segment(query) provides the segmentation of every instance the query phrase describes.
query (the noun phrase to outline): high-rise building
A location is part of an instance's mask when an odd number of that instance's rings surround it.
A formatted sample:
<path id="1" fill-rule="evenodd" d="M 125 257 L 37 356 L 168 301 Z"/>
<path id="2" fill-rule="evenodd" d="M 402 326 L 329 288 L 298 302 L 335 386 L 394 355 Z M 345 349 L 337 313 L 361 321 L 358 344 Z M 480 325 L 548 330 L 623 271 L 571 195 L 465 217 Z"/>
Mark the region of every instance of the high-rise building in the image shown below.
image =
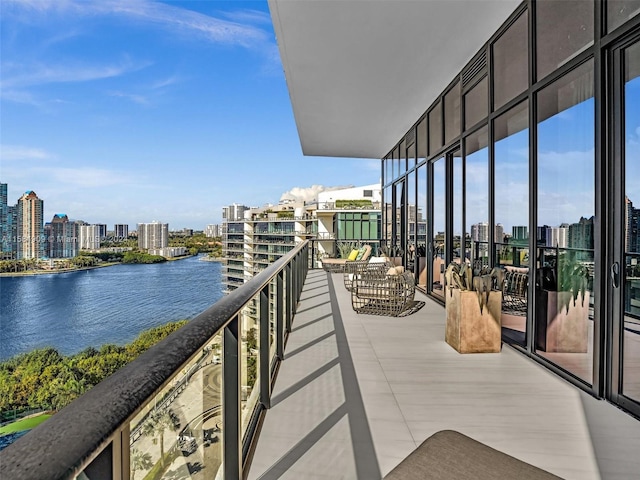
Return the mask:
<path id="1" fill-rule="evenodd" d="M 547 227 L 545 232 L 546 242 L 546 247 L 561 248 L 567 248 L 568 244 L 568 240 L 569 224 L 564 223 L 557 227 Z"/>
<path id="2" fill-rule="evenodd" d="M 512 239 L 516 242 L 521 243 L 528 240 L 528 227 L 526 226 L 512 226 Z"/>
<path id="3" fill-rule="evenodd" d="M 52 221 L 45 226 L 47 231 L 46 234 L 48 240 L 47 245 L 47 254 L 49 258 L 71 258 L 77 256 L 78 246 L 78 240 L 75 222 L 69 221 L 68 216 L 63 213 L 53 215 Z"/>
<path id="4" fill-rule="evenodd" d="M 96 224 L 97 228 L 98 226 L 98 231 L 101 239 L 102 239 L 106 238 L 107 234 L 107 225 L 105 224 Z"/>
<path id="5" fill-rule="evenodd" d="M 579 222 L 569 225 L 568 232 L 568 247 L 571 248 L 578 249 L 593 250 L 594 246 L 594 217 L 587 218 L 581 217 Z"/>
<path id="6" fill-rule="evenodd" d="M 625 251 L 632 253 L 640 253 L 640 209 L 634 208 L 633 203 L 628 197 L 625 197 Z"/>
<path id="7" fill-rule="evenodd" d="M 31 191 L 27 191 L 19 199 L 17 203 L 17 259 L 38 259 L 44 257 L 46 238 L 44 234 L 43 209 L 43 200 L 39 199 L 35 192 Z"/>
<path id="8" fill-rule="evenodd" d="M 288 200 L 278 204 L 244 210 L 242 218 L 233 221 L 227 220 L 222 223 L 223 254 L 226 266 L 223 272 L 223 281 L 227 286 L 228 291 L 233 290 L 308 238 L 317 238 L 318 254 L 336 255 L 337 242 L 372 243 L 376 245 L 380 237 L 381 223 L 381 188 L 378 184 L 361 187 L 353 187 L 319 193 L 316 201 L 310 203 Z M 228 217 L 229 207 L 224 207 Z"/>
<path id="9" fill-rule="evenodd" d="M 129 234 L 129 228 L 128 224 L 115 224 L 114 227 L 114 236 L 116 239 L 123 240 L 128 238 Z"/>
<path id="10" fill-rule="evenodd" d="M 88 250 L 96 250 L 100 248 L 101 240 L 100 230 L 100 226 L 94 224 L 90 225 L 83 223 L 79 225 L 78 230 L 79 243 L 78 248 Z"/>
<path id="11" fill-rule="evenodd" d="M 242 221 L 244 218 L 244 212 L 250 208 L 247 206 L 235 203 L 227 207 L 223 207 L 223 211 L 222 216 L 227 222 L 238 221 Z"/>
<path id="12" fill-rule="evenodd" d="M 0 235 L 1 241 L 0 260 L 15 259 L 15 206 L 8 206 L 8 185 L 5 183 L 0 183 Z"/>
<path id="13" fill-rule="evenodd" d="M 222 233 L 221 225 L 219 224 L 211 224 L 207 225 L 204 232 L 206 236 L 210 238 L 215 237 L 221 237 Z"/>
<path id="14" fill-rule="evenodd" d="M 139 248 L 144 249 L 162 248 L 168 246 L 169 232 L 169 228 L 168 224 L 155 221 L 150 223 L 141 223 L 137 225 L 138 243 Z"/>

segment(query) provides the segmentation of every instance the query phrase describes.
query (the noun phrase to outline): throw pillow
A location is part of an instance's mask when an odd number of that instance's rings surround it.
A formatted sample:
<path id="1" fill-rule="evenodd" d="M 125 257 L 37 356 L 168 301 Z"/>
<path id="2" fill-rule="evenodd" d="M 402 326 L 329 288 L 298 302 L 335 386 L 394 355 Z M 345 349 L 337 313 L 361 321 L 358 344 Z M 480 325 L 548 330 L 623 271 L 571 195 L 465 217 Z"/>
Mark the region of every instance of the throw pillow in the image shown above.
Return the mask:
<path id="1" fill-rule="evenodd" d="M 363 256 L 366 251 L 366 248 L 364 247 L 360 247 L 362 248 L 358 249 L 358 254 L 356 258 L 356 260 L 361 260 Z"/>
<path id="2" fill-rule="evenodd" d="M 359 250 L 355 249 L 351 251 L 347 259 L 350 261 L 356 260 L 357 257 L 359 253 Z"/>

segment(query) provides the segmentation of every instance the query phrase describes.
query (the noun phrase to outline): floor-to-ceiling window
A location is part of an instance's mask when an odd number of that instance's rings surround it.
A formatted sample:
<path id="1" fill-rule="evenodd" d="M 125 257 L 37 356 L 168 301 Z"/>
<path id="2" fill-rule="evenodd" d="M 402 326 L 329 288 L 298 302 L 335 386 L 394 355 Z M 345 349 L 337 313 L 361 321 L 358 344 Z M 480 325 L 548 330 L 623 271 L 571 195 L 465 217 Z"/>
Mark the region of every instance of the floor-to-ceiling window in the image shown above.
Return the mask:
<path id="1" fill-rule="evenodd" d="M 564 368 L 588 383 L 592 383 L 594 299 L 593 285 L 595 264 L 594 249 L 595 189 L 595 128 L 593 60 L 589 60 L 537 93 L 537 247 L 536 256 L 539 280 L 536 284 L 536 352 Z"/>
<path id="2" fill-rule="evenodd" d="M 531 278 L 528 241 L 529 209 L 529 146 L 528 105 L 526 101 L 517 105 L 495 119 L 493 123 L 494 139 L 494 174 L 493 183 L 494 205 L 494 221 L 489 236 L 493 233 L 494 257 L 494 264 L 502 267 L 507 271 L 510 293 L 509 303 L 503 304 L 502 321 L 503 332 L 509 335 L 512 340 L 524 344 L 525 340 L 527 309 L 527 279 Z M 522 274 L 527 275 L 523 280 Z"/>
<path id="3" fill-rule="evenodd" d="M 433 187 L 432 203 L 431 236 L 432 278 L 431 292 L 436 295 L 443 297 L 445 263 L 446 259 L 446 219 L 447 215 L 446 208 L 446 159 L 443 157 L 434 162 L 432 166 L 433 176 L 432 181 Z"/>
<path id="4" fill-rule="evenodd" d="M 467 238 L 465 249 L 465 259 L 474 264 L 489 265 L 489 244 L 488 240 L 489 220 L 488 209 L 489 203 L 488 196 L 489 192 L 488 145 L 488 128 L 485 126 L 466 137 L 464 142 L 465 148 L 465 231 Z"/>
<path id="5" fill-rule="evenodd" d="M 504 268 L 509 279 L 504 288 L 502 314 L 503 340 L 528 351 L 537 360 L 594 394 L 601 394 L 636 413 L 640 412 L 640 301 L 640 131 L 640 0 L 541 0 L 524 2 L 432 102 L 417 124 L 388 153 L 394 160 L 391 177 L 385 179 L 386 194 L 399 196 L 398 185 L 405 185 L 409 206 L 414 198 L 411 188 L 415 184 L 417 207 L 408 209 L 407 231 L 398 238 L 399 224 L 389 225 L 394 243 L 404 245 L 415 240 L 415 271 L 418 284 L 438 300 L 443 300 L 444 270 L 448 261 L 462 261 Z M 416 153 L 404 157 L 415 133 Z"/>

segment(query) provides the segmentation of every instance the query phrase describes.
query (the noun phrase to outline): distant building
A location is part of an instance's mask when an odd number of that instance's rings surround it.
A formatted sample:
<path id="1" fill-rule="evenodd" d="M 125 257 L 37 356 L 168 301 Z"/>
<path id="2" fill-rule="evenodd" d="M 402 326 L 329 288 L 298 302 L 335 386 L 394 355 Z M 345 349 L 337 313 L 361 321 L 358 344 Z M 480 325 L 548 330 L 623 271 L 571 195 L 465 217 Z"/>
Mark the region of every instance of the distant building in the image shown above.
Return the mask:
<path id="1" fill-rule="evenodd" d="M 381 189 L 379 184 L 369 186 L 348 188 L 318 193 L 317 203 L 307 203 L 300 201 L 284 200 L 277 205 L 267 205 L 257 208 L 235 208 L 232 216 L 230 207 L 224 207 L 223 218 L 237 217 L 242 210 L 244 216 L 235 220 L 227 220 L 222 224 L 223 254 L 226 263 L 223 269 L 223 282 L 229 291 L 238 287 L 305 240 L 311 238 L 317 239 L 318 255 L 336 255 L 336 241 L 362 243 L 371 243 L 375 249 L 380 238 L 381 224 Z"/>
<path id="2" fill-rule="evenodd" d="M 512 226 L 512 239 L 516 242 L 521 243 L 528 240 L 528 227 L 526 226 Z"/>
<path id="3" fill-rule="evenodd" d="M 568 234 L 568 247 L 578 249 L 594 250 L 594 216 L 588 219 L 583 217 L 578 221 L 580 222 L 569 225 Z"/>
<path id="4" fill-rule="evenodd" d="M 173 247 L 151 248 L 147 251 L 151 255 L 159 255 L 168 258 L 183 256 L 187 254 L 187 248 L 182 246 L 180 247 Z"/>
<path id="5" fill-rule="evenodd" d="M 631 253 L 640 253 L 640 208 L 634 208 L 631 200 L 627 197 L 625 197 L 626 208 L 625 213 L 625 251 Z"/>
<path id="6" fill-rule="evenodd" d="M 77 256 L 78 246 L 78 240 L 75 222 L 71 222 L 66 214 L 54 214 L 52 221 L 46 225 L 47 229 L 46 235 L 47 237 L 47 256 L 50 258 L 71 258 Z"/>
<path id="7" fill-rule="evenodd" d="M 223 208 L 223 212 L 222 216 L 227 222 L 238 221 L 242 221 L 244 218 L 244 212 L 250 208 L 246 206 L 235 203 L 231 205 Z"/>
<path id="8" fill-rule="evenodd" d="M 546 236 L 546 246 L 556 248 L 568 248 L 568 234 L 569 228 L 568 224 L 564 223 L 557 227 L 546 227 L 545 238 Z"/>
<path id="9" fill-rule="evenodd" d="M 115 224 L 114 227 L 114 237 L 117 239 L 123 240 L 128 238 L 129 234 L 129 228 L 128 224 Z"/>
<path id="10" fill-rule="evenodd" d="M 8 195 L 7 184 L 3 183 L 0 183 L 0 235 L 1 241 L 0 260 L 16 259 L 16 245 L 15 241 L 16 231 L 16 207 L 8 205 Z"/>
<path id="11" fill-rule="evenodd" d="M 213 237 L 221 237 L 222 235 L 222 229 L 220 224 L 209 224 L 211 225 L 207 225 L 204 232 L 206 237 L 212 238 Z"/>
<path id="12" fill-rule="evenodd" d="M 100 234 L 101 230 L 99 225 L 88 225 L 83 223 L 78 226 L 78 230 L 79 244 L 78 246 L 79 250 L 96 250 L 100 248 L 101 240 L 101 236 Z"/>
<path id="13" fill-rule="evenodd" d="M 105 224 L 96 224 L 96 225 L 98 228 L 99 235 L 101 239 L 105 239 L 107 236 L 107 225 Z"/>
<path id="14" fill-rule="evenodd" d="M 28 191 L 18 199 L 17 205 L 17 259 L 38 259 L 44 257 L 46 238 L 44 234 L 43 209 L 43 200 L 39 199 L 34 191 Z"/>
<path id="15" fill-rule="evenodd" d="M 138 238 L 138 244 L 139 248 L 148 250 L 150 249 L 167 247 L 169 238 L 169 228 L 168 224 L 156 221 L 149 223 L 140 223 L 137 228 Z"/>

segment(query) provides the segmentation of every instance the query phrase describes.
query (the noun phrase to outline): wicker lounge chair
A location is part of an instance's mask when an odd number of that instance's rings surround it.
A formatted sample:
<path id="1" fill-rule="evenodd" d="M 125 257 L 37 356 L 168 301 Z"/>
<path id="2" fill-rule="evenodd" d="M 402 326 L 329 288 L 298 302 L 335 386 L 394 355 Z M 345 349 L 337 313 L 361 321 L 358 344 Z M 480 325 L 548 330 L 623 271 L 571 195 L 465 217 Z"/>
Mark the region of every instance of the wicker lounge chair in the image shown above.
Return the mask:
<path id="1" fill-rule="evenodd" d="M 412 272 L 390 274 L 379 269 L 363 269 L 360 275 L 354 276 L 351 292 L 352 308 L 358 313 L 377 315 L 398 316 L 404 312 L 415 307 L 414 297 L 415 293 L 415 282 Z"/>
<path id="2" fill-rule="evenodd" d="M 324 270 L 329 272 L 338 273 L 343 273 L 345 264 L 349 261 L 354 261 L 347 258 L 327 258 L 322 260 L 322 265 Z M 371 246 L 367 244 L 363 248 L 365 249 L 361 257 L 356 260 L 367 260 L 371 253 Z"/>
<path id="3" fill-rule="evenodd" d="M 389 268 L 394 266 L 390 259 L 383 257 L 372 257 L 367 260 L 346 261 L 343 272 L 343 277 L 345 288 L 350 291 L 352 290 L 354 278 L 361 276 L 365 270 L 370 271 L 379 270 L 378 274 L 383 275 L 389 270 Z"/>

